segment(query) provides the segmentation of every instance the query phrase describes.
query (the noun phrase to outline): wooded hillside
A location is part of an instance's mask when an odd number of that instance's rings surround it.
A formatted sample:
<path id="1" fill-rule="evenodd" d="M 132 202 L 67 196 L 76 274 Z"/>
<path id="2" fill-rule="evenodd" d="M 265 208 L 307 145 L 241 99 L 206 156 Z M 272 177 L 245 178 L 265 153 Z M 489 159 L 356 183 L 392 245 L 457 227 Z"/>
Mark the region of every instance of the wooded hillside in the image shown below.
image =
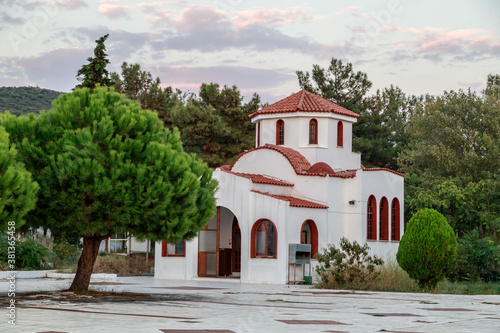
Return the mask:
<path id="1" fill-rule="evenodd" d="M 38 114 L 40 110 L 46 110 L 51 108 L 52 101 L 58 97 L 62 93 L 56 91 L 34 87 L 0 87 L 0 112 L 8 111 L 12 114 L 19 115 L 30 113 L 34 113 Z"/>

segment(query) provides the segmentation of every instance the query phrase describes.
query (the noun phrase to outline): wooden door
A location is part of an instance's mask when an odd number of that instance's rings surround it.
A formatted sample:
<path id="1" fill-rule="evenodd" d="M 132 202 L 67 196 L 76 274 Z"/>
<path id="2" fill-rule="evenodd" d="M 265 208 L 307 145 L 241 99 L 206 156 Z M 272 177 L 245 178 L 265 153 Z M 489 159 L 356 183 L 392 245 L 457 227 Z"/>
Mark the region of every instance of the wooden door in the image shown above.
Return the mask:
<path id="1" fill-rule="evenodd" d="M 200 230 L 199 237 L 198 269 L 198 276 L 202 277 L 205 276 L 217 277 L 219 269 L 219 255 L 218 251 L 219 247 L 220 211 L 219 207 L 217 207 L 217 213 L 216 218 L 210 220 L 206 226 Z"/>

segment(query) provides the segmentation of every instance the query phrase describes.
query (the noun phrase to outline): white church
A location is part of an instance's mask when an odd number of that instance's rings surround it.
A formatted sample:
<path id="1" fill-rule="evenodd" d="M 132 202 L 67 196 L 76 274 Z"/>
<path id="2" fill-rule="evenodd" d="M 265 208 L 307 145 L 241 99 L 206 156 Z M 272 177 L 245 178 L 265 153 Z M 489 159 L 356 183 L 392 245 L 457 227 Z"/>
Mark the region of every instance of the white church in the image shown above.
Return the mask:
<path id="1" fill-rule="evenodd" d="M 329 244 L 338 245 L 342 236 L 361 244 L 368 243 L 371 253 L 385 258 L 395 258 L 403 228 L 404 175 L 385 168 L 364 168 L 361 164 L 361 155 L 352 151 L 352 127 L 359 115 L 309 92 L 303 90 L 249 115 L 251 121 L 256 124 L 256 147 L 241 153 L 233 164 L 219 167 L 213 173 L 220 184 L 216 194 L 217 213 L 200 232 L 198 238 L 176 244 L 156 242 L 155 278 L 176 279 L 230 278 L 245 283 L 275 283 L 284 284 L 294 279 L 297 268 L 290 270 L 289 253 L 290 244 L 310 244 L 310 260 L 314 267 L 316 253 Z"/>

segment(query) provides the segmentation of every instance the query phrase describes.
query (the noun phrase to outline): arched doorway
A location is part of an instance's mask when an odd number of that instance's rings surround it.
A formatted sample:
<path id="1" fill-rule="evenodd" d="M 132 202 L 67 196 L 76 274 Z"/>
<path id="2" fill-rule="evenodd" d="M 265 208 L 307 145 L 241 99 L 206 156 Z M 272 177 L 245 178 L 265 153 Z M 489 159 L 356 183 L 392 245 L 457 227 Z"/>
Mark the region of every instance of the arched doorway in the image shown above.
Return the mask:
<path id="1" fill-rule="evenodd" d="M 231 277 L 239 277 L 239 273 L 241 269 L 241 233 L 236 216 L 228 209 L 224 207 L 218 206 L 216 215 L 211 219 L 205 227 L 200 230 L 198 242 L 199 242 L 198 253 L 198 276 L 203 277 L 220 277 L 224 276 Z"/>
<path id="2" fill-rule="evenodd" d="M 237 273 L 241 272 L 241 231 L 237 220 L 235 216 L 233 220 L 232 231 L 232 273 L 237 272 Z"/>

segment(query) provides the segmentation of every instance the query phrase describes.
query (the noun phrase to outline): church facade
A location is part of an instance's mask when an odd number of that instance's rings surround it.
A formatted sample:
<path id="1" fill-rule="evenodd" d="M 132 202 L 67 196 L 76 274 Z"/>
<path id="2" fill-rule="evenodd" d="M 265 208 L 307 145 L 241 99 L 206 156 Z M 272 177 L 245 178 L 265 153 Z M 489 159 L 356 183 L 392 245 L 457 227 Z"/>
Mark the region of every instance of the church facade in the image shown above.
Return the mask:
<path id="1" fill-rule="evenodd" d="M 384 168 L 364 168 L 361 164 L 361 155 L 352 151 L 352 127 L 359 115 L 309 92 L 302 90 L 251 115 L 249 119 L 256 124 L 256 147 L 241 153 L 233 164 L 220 167 L 213 172 L 219 183 L 217 194 L 217 213 L 194 240 L 177 244 L 156 243 L 155 278 L 193 279 L 207 277 L 231 277 L 242 282 L 287 283 L 290 279 L 289 244 L 310 244 L 311 262 L 315 264 L 314 255 L 329 244 L 338 245 L 342 237 L 362 244 L 367 242 L 371 252 L 384 258 L 395 258 L 403 228 L 404 175 Z"/>

